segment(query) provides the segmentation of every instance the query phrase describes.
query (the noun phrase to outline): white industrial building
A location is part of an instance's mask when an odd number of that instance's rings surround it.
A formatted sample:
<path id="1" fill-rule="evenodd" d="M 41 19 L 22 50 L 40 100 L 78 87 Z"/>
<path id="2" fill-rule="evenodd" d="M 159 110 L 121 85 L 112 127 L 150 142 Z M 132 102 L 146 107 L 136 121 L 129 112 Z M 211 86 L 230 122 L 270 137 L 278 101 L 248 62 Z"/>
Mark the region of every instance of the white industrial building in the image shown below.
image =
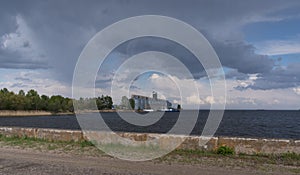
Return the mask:
<path id="1" fill-rule="evenodd" d="M 132 94 L 131 98 L 134 99 L 135 105 L 135 110 L 147 110 L 151 109 L 155 111 L 168 109 L 172 107 L 172 103 L 171 103 L 167 100 L 162 99 L 158 99 L 157 94 L 156 92 L 153 92 L 153 94 L 152 98 L 150 97 L 139 95 Z"/>

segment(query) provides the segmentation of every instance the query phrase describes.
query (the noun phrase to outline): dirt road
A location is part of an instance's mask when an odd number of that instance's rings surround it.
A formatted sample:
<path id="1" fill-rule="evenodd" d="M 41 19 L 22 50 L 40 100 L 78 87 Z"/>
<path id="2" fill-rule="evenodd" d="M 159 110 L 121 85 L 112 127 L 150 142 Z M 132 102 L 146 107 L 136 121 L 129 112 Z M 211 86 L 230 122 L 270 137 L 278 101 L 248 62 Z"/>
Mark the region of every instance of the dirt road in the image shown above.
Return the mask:
<path id="1" fill-rule="evenodd" d="M 95 157 L 83 155 L 63 154 L 59 154 L 48 152 L 44 152 L 27 149 L 25 150 L 13 148 L 2 148 L 0 150 L 0 174 L 16 174 L 20 175 L 27 174 L 33 175 L 36 174 L 40 175 L 47 174 L 59 175 L 60 174 L 94 174 L 117 175 L 138 175 L 136 174 L 155 175 L 161 174 L 168 175 L 181 175 L 185 174 L 192 175 L 197 174 L 212 175 L 227 174 L 234 175 L 267 174 L 285 174 L 281 171 L 267 172 L 247 168 L 243 169 L 231 169 L 224 167 L 200 165 L 202 164 L 195 165 L 191 165 L 180 163 L 169 163 L 149 161 L 150 162 L 136 162 L 124 161 L 105 156 Z M 288 174 L 290 173 L 284 172 Z"/>

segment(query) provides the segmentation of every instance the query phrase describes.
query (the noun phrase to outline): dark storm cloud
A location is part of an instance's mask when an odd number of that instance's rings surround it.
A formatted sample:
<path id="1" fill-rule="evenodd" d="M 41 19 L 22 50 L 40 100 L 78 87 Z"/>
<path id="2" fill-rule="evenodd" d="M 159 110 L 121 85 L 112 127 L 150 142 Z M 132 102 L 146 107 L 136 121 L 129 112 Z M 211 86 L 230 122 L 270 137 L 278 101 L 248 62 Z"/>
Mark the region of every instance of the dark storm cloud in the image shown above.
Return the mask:
<path id="1" fill-rule="evenodd" d="M 204 32 L 205 36 L 209 40 L 219 57 L 223 66 L 234 69 L 236 69 L 240 77 L 243 74 L 268 73 L 273 69 L 275 61 L 265 55 L 260 55 L 255 53 L 255 49 L 252 45 L 246 44 L 243 42 L 235 42 L 231 41 L 224 42 L 216 40 L 210 37 L 208 33 Z M 207 75 L 202 73 L 204 69 L 195 56 L 187 49 L 180 45 L 165 39 L 158 38 L 152 37 L 145 37 L 126 42 L 116 48 L 116 51 L 127 57 L 130 57 L 136 54 L 147 51 L 159 51 L 167 53 L 172 55 L 177 58 L 185 64 L 191 71 L 196 78 L 200 78 Z M 170 63 L 166 63 L 161 67 L 169 68 Z"/>
<path id="2" fill-rule="evenodd" d="M 46 69 L 50 68 L 48 64 L 45 61 L 41 60 L 36 60 L 33 58 L 29 58 L 23 55 L 22 55 L 16 51 L 7 51 L 3 49 L 0 48 L 0 68 L 19 69 Z"/>
<path id="3" fill-rule="evenodd" d="M 196 57 L 186 48 L 172 41 L 166 39 L 155 37 L 143 37 L 128 41 L 120 45 L 114 50 L 124 57 L 123 58 L 118 64 L 114 64 L 114 68 L 116 69 L 127 59 L 139 53 L 150 51 L 154 51 L 163 52 L 169 54 L 173 56 L 184 64 L 186 68 L 190 70 L 194 77 L 195 78 L 200 78 L 206 76 L 206 74 L 203 67 Z M 158 63 L 157 62 L 157 66 L 164 68 L 164 70 L 176 73 L 176 76 L 182 78 L 186 78 L 181 76 L 182 74 L 177 67 L 172 66 L 172 62 L 163 61 Z M 108 56 L 108 60 L 110 59 Z"/>
<path id="4" fill-rule="evenodd" d="M 285 9 L 299 7 L 300 1 L 268 0 L 262 1 L 258 0 L 250 1 L 216 1 L 212 0 L 202 1 L 165 1 L 131 1 L 127 1 L 2 1 L 0 7 L 0 26 L 6 26 L 0 29 L 1 36 L 7 33 L 14 32 L 16 25 L 14 20 L 17 15 L 21 15 L 24 20 L 32 31 L 36 40 L 36 44 L 44 50 L 44 61 L 37 59 L 26 58 L 18 53 L 14 54 L 3 51 L 0 51 L 0 68 L 23 68 L 32 69 L 52 67 L 53 73 L 52 78 L 64 82 L 71 83 L 74 69 L 76 62 L 81 51 L 90 38 L 97 32 L 109 25 L 122 19 L 133 16 L 149 14 L 164 15 L 180 19 L 190 24 L 202 32 L 203 32 L 217 52 L 223 65 L 230 68 L 237 70 L 238 76 L 255 73 L 260 74 L 261 79 L 257 81 L 257 87 L 248 87 L 251 88 L 263 88 L 258 81 L 267 80 L 273 81 L 273 72 L 274 62 L 267 56 L 255 54 L 254 47 L 244 41 L 241 29 L 244 25 L 255 22 L 266 21 L 284 17 L 282 13 Z M 176 51 L 177 49 L 181 51 L 177 45 L 172 45 L 155 41 L 150 44 L 143 43 L 134 43 L 124 50 L 118 51 L 122 54 L 135 53 L 151 48 L 156 48 L 173 53 L 180 58 L 195 71 L 193 72 L 196 77 L 204 76 L 200 64 L 195 64 L 188 53 Z M 33 44 L 24 42 L 23 47 L 30 48 Z M 271 82 L 269 88 L 273 88 Z M 284 78 L 283 75 L 278 78 Z M 280 86 L 274 85 L 275 88 Z M 106 81 L 102 83 L 106 85 Z"/>
<path id="5" fill-rule="evenodd" d="M 220 58 L 222 65 L 231 68 L 236 69 L 241 73 L 248 74 L 263 73 L 267 73 L 273 69 L 274 65 L 274 61 L 267 56 L 265 55 L 260 55 L 255 53 L 255 48 L 251 45 L 240 42 L 224 42 L 214 41 L 216 42 L 212 42 L 212 44 Z"/>

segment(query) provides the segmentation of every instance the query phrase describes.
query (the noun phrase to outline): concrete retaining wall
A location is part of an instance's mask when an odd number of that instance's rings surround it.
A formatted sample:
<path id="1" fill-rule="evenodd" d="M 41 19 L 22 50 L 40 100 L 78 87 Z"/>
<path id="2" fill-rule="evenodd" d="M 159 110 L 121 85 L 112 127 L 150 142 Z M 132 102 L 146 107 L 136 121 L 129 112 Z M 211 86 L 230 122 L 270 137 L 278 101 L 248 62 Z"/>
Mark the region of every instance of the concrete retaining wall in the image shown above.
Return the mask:
<path id="1" fill-rule="evenodd" d="M 116 135 L 136 141 L 144 142 L 152 140 L 156 140 L 155 143 L 158 146 L 162 148 L 167 148 L 170 142 L 174 143 L 184 141 L 177 149 L 204 150 L 211 151 L 216 149 L 221 146 L 225 145 L 234 148 L 236 153 L 255 154 L 260 153 L 264 153 L 268 154 L 273 153 L 277 154 L 280 153 L 294 152 L 295 153 L 300 154 L 300 140 L 271 139 L 240 138 L 232 137 L 215 137 L 209 138 L 193 136 L 169 135 L 164 134 L 136 133 L 130 133 L 120 132 L 116 134 L 111 132 L 94 132 L 93 134 L 98 136 L 96 138 L 104 141 L 108 143 L 119 144 L 123 144 L 117 139 L 115 139 Z M 82 131 L 52 129 L 32 128 L 4 127 L 0 127 L 0 134 L 7 136 L 18 136 L 20 137 L 25 136 L 29 137 L 34 138 L 44 139 L 52 141 L 82 141 L 88 139 L 83 135 Z"/>

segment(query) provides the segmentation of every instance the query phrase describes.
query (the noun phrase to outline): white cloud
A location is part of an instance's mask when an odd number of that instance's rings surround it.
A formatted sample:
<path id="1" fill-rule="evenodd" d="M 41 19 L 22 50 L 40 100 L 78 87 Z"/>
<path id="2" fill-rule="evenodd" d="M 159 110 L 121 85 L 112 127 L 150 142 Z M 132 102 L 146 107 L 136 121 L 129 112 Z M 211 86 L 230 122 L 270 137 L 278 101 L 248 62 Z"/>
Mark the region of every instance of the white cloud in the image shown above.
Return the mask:
<path id="1" fill-rule="evenodd" d="M 277 99 L 274 99 L 273 102 L 273 104 L 279 104 L 281 102 Z"/>
<path id="2" fill-rule="evenodd" d="M 249 80 L 257 80 L 258 78 L 258 74 L 248 74 L 249 76 Z"/>
<path id="3" fill-rule="evenodd" d="M 260 90 L 246 89 L 242 91 L 235 89 L 236 85 L 237 86 L 241 84 L 237 81 L 233 80 L 227 80 L 227 101 L 226 108 L 233 109 L 246 109 L 244 108 L 251 109 L 297 109 L 299 108 L 300 100 L 299 96 L 295 95 L 297 88 L 276 89 L 266 90 Z"/>
<path id="4" fill-rule="evenodd" d="M 17 14 L 16 19 L 17 28 L 15 32 L 9 33 L 2 36 L 0 41 L 2 49 L 6 49 L 15 52 L 15 51 L 22 52 L 22 54 L 31 54 L 31 55 L 27 55 L 25 56 L 30 56 L 30 58 L 36 58 L 37 55 L 32 55 L 33 54 L 37 52 L 39 48 L 38 47 L 35 43 L 35 41 L 32 33 L 31 30 L 26 23 L 22 16 L 18 15 Z"/>
<path id="5" fill-rule="evenodd" d="M 186 100 L 187 104 L 193 104 L 191 105 L 198 104 L 204 104 L 204 102 L 196 95 L 191 95 L 193 96 L 186 97 Z"/>
<path id="6" fill-rule="evenodd" d="M 150 79 L 157 79 L 161 77 L 159 75 L 154 73 L 154 75 L 153 73 L 150 77 Z"/>
<path id="7" fill-rule="evenodd" d="M 240 82 L 233 80 L 227 80 L 227 101 L 226 108 L 231 109 L 298 109 L 300 102 L 299 96 L 293 94 L 298 93 L 300 96 L 300 88 L 281 89 L 271 90 L 256 90 L 248 89 L 241 91 L 234 89 Z M 26 71 L 16 71 L 1 77 L 5 80 L 0 83 L 0 89 L 5 87 L 16 92 L 18 92 L 21 88 L 27 91 L 31 89 L 36 89 L 41 94 L 51 95 L 58 94 L 71 97 L 71 87 L 66 84 L 50 79 L 45 76 L 48 72 Z M 195 93 L 182 99 L 180 97 L 177 91 L 173 90 L 163 91 L 159 91 L 159 95 L 162 99 L 164 97 L 169 100 L 173 98 L 172 102 L 176 103 L 180 102 L 183 108 L 186 109 L 196 108 L 200 105 L 201 108 L 209 108 L 211 104 L 218 104 L 223 100 L 218 96 L 212 97 L 210 93 L 210 85 L 203 81 L 197 81 L 196 84 L 199 90 L 199 96 Z M 115 92 L 114 104 L 119 104 L 121 96 L 129 94 L 124 88 L 120 88 Z M 184 91 L 191 91 L 192 80 L 182 80 Z M 110 89 L 96 88 L 96 95 L 110 95 Z M 134 90 L 135 93 L 151 96 L 152 86 L 149 90 L 139 89 Z M 166 77 L 161 77 L 158 79 L 169 79 Z M 169 86 L 169 83 L 165 83 L 164 86 Z M 90 91 L 94 89 L 84 89 Z M 216 83 L 217 87 L 218 83 Z"/>
<path id="8" fill-rule="evenodd" d="M 175 104 L 179 104 L 181 103 L 177 100 L 176 100 L 171 101 Z"/>
<path id="9" fill-rule="evenodd" d="M 205 98 L 205 102 L 210 104 L 214 104 L 215 102 L 214 97 L 210 96 L 208 96 Z"/>
<path id="10" fill-rule="evenodd" d="M 293 90 L 296 94 L 300 95 L 300 87 L 296 87 L 298 88 L 293 88 Z"/>
<path id="11" fill-rule="evenodd" d="M 71 87 L 68 85 L 52 79 L 47 78 L 45 75 L 46 73 L 47 75 L 47 71 L 40 72 L 36 71 L 14 71 L 9 74 L 4 76 L 5 81 L 0 81 L 0 88 L 7 88 L 17 93 L 20 89 L 27 91 L 31 89 L 33 89 L 37 90 L 40 94 L 51 95 L 55 95 L 57 94 L 66 96 L 71 97 Z"/>
<path id="12" fill-rule="evenodd" d="M 16 15 L 16 23 L 17 27 L 15 31 L 10 33 L 5 34 L 0 37 L 0 49 L 1 53 L 0 58 L 2 68 L 21 68 L 25 69 L 42 68 L 47 68 L 46 62 L 44 50 L 40 46 L 40 45 L 34 35 L 34 33 L 30 27 L 29 27 L 24 19 L 21 15 Z"/>

